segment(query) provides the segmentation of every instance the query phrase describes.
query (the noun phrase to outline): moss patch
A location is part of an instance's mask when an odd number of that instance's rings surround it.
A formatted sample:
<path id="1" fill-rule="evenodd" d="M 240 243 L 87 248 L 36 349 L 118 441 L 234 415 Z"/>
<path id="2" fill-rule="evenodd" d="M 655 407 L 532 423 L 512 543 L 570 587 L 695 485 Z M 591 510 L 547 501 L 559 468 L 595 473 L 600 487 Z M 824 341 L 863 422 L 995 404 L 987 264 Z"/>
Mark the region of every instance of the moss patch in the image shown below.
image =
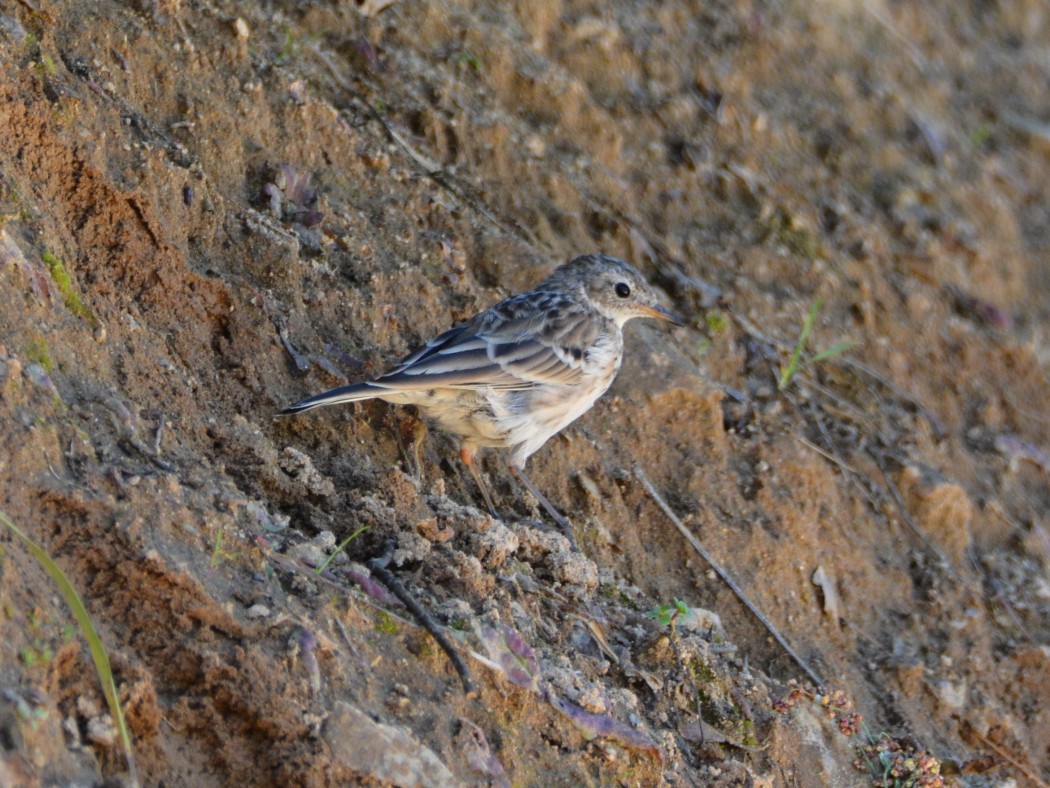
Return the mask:
<path id="1" fill-rule="evenodd" d="M 56 256 L 49 252 L 43 252 L 42 259 L 49 271 L 58 291 L 61 295 L 64 303 L 71 312 L 78 317 L 88 320 L 94 320 L 94 316 L 75 289 L 71 278 L 62 261 Z"/>
<path id="2" fill-rule="evenodd" d="M 40 365 L 49 374 L 54 371 L 55 367 L 54 361 L 51 356 L 49 346 L 45 338 L 38 335 L 31 338 L 27 344 L 25 351 L 27 359 Z"/>

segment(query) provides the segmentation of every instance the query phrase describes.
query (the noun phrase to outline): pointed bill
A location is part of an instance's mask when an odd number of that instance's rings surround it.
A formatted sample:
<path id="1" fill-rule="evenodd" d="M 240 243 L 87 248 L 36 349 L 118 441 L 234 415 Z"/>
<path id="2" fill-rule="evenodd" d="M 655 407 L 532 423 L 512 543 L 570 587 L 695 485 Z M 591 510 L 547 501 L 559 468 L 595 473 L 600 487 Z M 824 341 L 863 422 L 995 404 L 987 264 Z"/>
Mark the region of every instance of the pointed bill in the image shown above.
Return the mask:
<path id="1" fill-rule="evenodd" d="M 661 306 L 657 305 L 651 306 L 645 305 L 638 308 L 646 314 L 646 316 L 672 323 L 677 326 L 685 326 L 684 322 L 678 317 Z"/>

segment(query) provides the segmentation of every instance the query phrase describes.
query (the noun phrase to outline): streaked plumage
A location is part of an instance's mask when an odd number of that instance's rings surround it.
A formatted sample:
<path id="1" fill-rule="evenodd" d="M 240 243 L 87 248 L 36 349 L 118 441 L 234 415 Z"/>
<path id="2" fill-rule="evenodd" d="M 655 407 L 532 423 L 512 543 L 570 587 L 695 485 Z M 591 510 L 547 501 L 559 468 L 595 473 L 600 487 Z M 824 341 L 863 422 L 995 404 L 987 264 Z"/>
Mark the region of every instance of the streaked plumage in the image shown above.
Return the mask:
<path id="1" fill-rule="evenodd" d="M 641 274 L 622 260 L 604 255 L 586 255 L 562 265 L 532 291 L 508 298 L 439 336 L 376 379 L 332 389 L 291 405 L 280 413 L 293 414 L 321 406 L 374 398 L 397 404 L 413 404 L 441 428 L 462 438 L 460 453 L 492 509 L 491 499 L 472 462 L 479 446 L 509 449 L 509 464 L 551 512 L 558 515 L 521 472 L 528 457 L 556 433 L 587 411 L 611 384 L 620 366 L 623 348 L 622 325 L 634 317 L 653 317 L 681 324 L 662 307 Z"/>

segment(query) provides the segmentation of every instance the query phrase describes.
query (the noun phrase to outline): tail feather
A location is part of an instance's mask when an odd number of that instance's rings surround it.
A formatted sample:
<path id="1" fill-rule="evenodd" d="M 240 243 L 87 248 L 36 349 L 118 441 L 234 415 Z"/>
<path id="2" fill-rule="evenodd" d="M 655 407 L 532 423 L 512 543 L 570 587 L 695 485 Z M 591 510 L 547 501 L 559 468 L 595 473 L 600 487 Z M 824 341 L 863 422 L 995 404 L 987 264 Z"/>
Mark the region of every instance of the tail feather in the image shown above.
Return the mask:
<path id="1" fill-rule="evenodd" d="M 278 415 L 294 415 L 318 407 L 362 400 L 373 398 L 383 391 L 382 387 L 373 386 L 371 382 L 363 382 L 335 388 L 307 398 L 288 406 L 279 412 Z"/>

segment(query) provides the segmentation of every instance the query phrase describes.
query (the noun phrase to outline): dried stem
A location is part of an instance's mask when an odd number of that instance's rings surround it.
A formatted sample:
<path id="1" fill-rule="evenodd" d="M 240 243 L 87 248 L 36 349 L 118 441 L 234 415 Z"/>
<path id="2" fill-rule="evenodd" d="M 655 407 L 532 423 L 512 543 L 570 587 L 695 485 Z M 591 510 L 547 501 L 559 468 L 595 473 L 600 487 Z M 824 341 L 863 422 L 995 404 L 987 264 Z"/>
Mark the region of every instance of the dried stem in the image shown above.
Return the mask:
<path id="1" fill-rule="evenodd" d="M 393 556 L 396 543 L 391 540 L 386 542 L 383 554 L 368 561 L 367 565 L 373 576 L 401 601 L 421 626 L 429 632 L 448 657 L 460 678 L 466 695 L 471 698 L 477 697 L 477 691 L 464 660 L 452 644 L 444 635 L 438 626 L 420 604 L 387 568 Z"/>
<path id="2" fill-rule="evenodd" d="M 1007 750 L 976 731 L 973 731 L 973 735 L 984 744 L 1028 778 L 1038 788 L 1050 788 L 1050 784 L 1043 780 L 1034 772 L 1007 751 Z"/>

